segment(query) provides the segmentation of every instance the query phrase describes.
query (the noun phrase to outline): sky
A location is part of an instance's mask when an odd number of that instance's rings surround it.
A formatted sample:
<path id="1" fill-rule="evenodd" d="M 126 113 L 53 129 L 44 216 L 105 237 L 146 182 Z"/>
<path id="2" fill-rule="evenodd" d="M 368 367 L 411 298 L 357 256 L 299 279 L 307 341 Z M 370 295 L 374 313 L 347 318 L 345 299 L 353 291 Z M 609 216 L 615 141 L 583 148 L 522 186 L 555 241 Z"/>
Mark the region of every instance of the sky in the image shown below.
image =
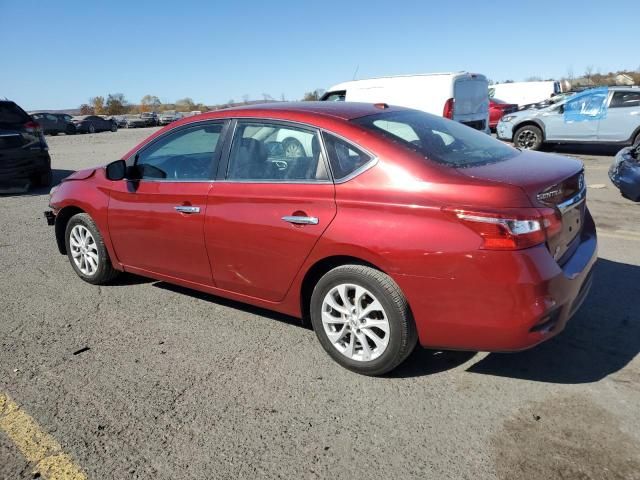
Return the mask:
<path id="1" fill-rule="evenodd" d="M 248 98 L 261 99 L 265 93 L 277 99 L 298 100 L 308 91 L 353 79 L 389 75 L 466 70 L 484 74 L 495 81 L 522 80 L 528 77 L 561 78 L 571 71 L 578 77 L 589 65 L 602 72 L 640 68 L 640 41 L 637 36 L 640 2 L 622 0 L 609 4 L 584 0 L 580 2 L 446 1 L 303 1 L 241 1 L 150 0 L 68 1 L 0 0 L 0 44 L 3 52 L 0 73 L 0 98 L 10 98 L 28 110 L 76 108 L 98 94 L 123 93 L 129 101 L 137 104 L 144 95 L 152 94 L 169 103 L 185 97 L 210 105 Z"/>

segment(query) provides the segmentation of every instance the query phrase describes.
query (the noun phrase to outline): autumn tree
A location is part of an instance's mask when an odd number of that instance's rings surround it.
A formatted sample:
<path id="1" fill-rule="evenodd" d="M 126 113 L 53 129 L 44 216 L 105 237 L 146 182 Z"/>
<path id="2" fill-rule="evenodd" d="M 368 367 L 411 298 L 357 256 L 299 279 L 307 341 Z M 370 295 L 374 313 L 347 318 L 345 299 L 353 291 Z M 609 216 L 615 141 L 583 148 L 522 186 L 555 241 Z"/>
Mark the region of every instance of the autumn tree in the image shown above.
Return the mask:
<path id="1" fill-rule="evenodd" d="M 129 105 L 127 101 L 122 93 L 117 93 L 115 94 L 109 94 L 106 101 L 106 113 L 110 115 L 118 115 L 122 114 L 127 113 Z"/>
<path id="2" fill-rule="evenodd" d="M 80 114 L 83 115 L 94 115 L 95 113 L 94 109 L 91 105 L 87 104 L 82 104 L 80 107 Z"/>
<path id="3" fill-rule="evenodd" d="M 140 102 L 140 112 L 146 112 L 157 111 L 160 109 L 161 103 L 160 99 L 156 96 L 150 95 L 145 95 Z"/>
<path id="4" fill-rule="evenodd" d="M 90 103 L 93 109 L 94 113 L 95 114 L 99 115 L 104 113 L 105 109 L 105 101 L 103 96 L 98 96 L 90 98 Z"/>
<path id="5" fill-rule="evenodd" d="M 182 99 L 180 99 L 175 102 L 176 110 L 181 111 L 191 111 L 196 110 L 196 105 L 192 99 L 188 97 Z"/>

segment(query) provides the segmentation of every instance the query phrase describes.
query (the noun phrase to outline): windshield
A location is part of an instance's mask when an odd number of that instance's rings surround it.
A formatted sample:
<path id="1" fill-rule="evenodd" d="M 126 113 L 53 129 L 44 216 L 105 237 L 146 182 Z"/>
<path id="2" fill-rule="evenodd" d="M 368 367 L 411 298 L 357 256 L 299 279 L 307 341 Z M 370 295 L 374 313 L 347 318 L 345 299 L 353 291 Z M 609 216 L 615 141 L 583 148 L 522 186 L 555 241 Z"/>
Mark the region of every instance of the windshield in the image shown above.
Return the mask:
<path id="1" fill-rule="evenodd" d="M 460 123 L 418 111 L 403 111 L 384 113 L 358 118 L 352 121 L 363 127 L 373 131 L 402 146 L 421 154 L 426 158 L 455 167 L 466 167 L 502 161 L 513 157 L 518 154 L 517 150 L 495 139 L 488 135 Z"/>

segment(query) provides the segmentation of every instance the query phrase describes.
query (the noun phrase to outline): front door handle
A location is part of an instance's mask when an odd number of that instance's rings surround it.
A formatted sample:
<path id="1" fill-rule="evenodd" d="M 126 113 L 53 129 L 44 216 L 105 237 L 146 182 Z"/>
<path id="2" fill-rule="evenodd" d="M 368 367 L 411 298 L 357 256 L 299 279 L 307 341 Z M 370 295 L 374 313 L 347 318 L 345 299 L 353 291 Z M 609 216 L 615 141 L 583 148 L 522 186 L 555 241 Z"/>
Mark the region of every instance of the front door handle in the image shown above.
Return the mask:
<path id="1" fill-rule="evenodd" d="M 303 216 L 285 216 L 281 219 L 292 224 L 305 225 L 316 225 L 319 223 L 319 219 L 317 217 Z"/>
<path id="2" fill-rule="evenodd" d="M 179 212 L 189 214 L 200 213 L 200 207 L 194 206 L 190 206 L 182 205 L 180 206 L 175 206 L 174 209 Z"/>

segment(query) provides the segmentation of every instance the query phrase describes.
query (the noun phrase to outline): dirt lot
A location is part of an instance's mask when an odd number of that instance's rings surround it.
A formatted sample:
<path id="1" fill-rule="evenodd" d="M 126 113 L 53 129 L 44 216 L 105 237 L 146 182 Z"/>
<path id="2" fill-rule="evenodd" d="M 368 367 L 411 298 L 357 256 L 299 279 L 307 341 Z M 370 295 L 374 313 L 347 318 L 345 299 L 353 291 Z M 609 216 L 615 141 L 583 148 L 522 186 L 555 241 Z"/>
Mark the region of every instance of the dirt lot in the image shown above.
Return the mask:
<path id="1" fill-rule="evenodd" d="M 65 456 L 55 457 L 74 464 L 93 479 L 264 478 L 397 478 L 512 479 L 519 478 L 640 479 L 640 206 L 622 199 L 605 175 L 613 153 L 564 147 L 562 152 L 585 160 L 590 206 L 599 228 L 600 256 L 592 294 L 562 335 L 532 350 L 515 355 L 417 350 L 401 368 L 387 378 L 366 378 L 341 369 L 323 352 L 311 330 L 298 326 L 296 320 L 162 283 L 128 276 L 112 287 L 95 287 L 81 281 L 56 249 L 51 227 L 43 220 L 48 198 L 46 191 L 0 198 L 0 427 L 0 479 L 33 478 L 34 463 L 45 454 L 34 449 L 32 440 L 47 434 Z M 152 128 L 48 139 L 57 180 L 77 169 L 114 160 L 151 132 Z M 29 417 L 15 416 L 9 398 Z"/>

